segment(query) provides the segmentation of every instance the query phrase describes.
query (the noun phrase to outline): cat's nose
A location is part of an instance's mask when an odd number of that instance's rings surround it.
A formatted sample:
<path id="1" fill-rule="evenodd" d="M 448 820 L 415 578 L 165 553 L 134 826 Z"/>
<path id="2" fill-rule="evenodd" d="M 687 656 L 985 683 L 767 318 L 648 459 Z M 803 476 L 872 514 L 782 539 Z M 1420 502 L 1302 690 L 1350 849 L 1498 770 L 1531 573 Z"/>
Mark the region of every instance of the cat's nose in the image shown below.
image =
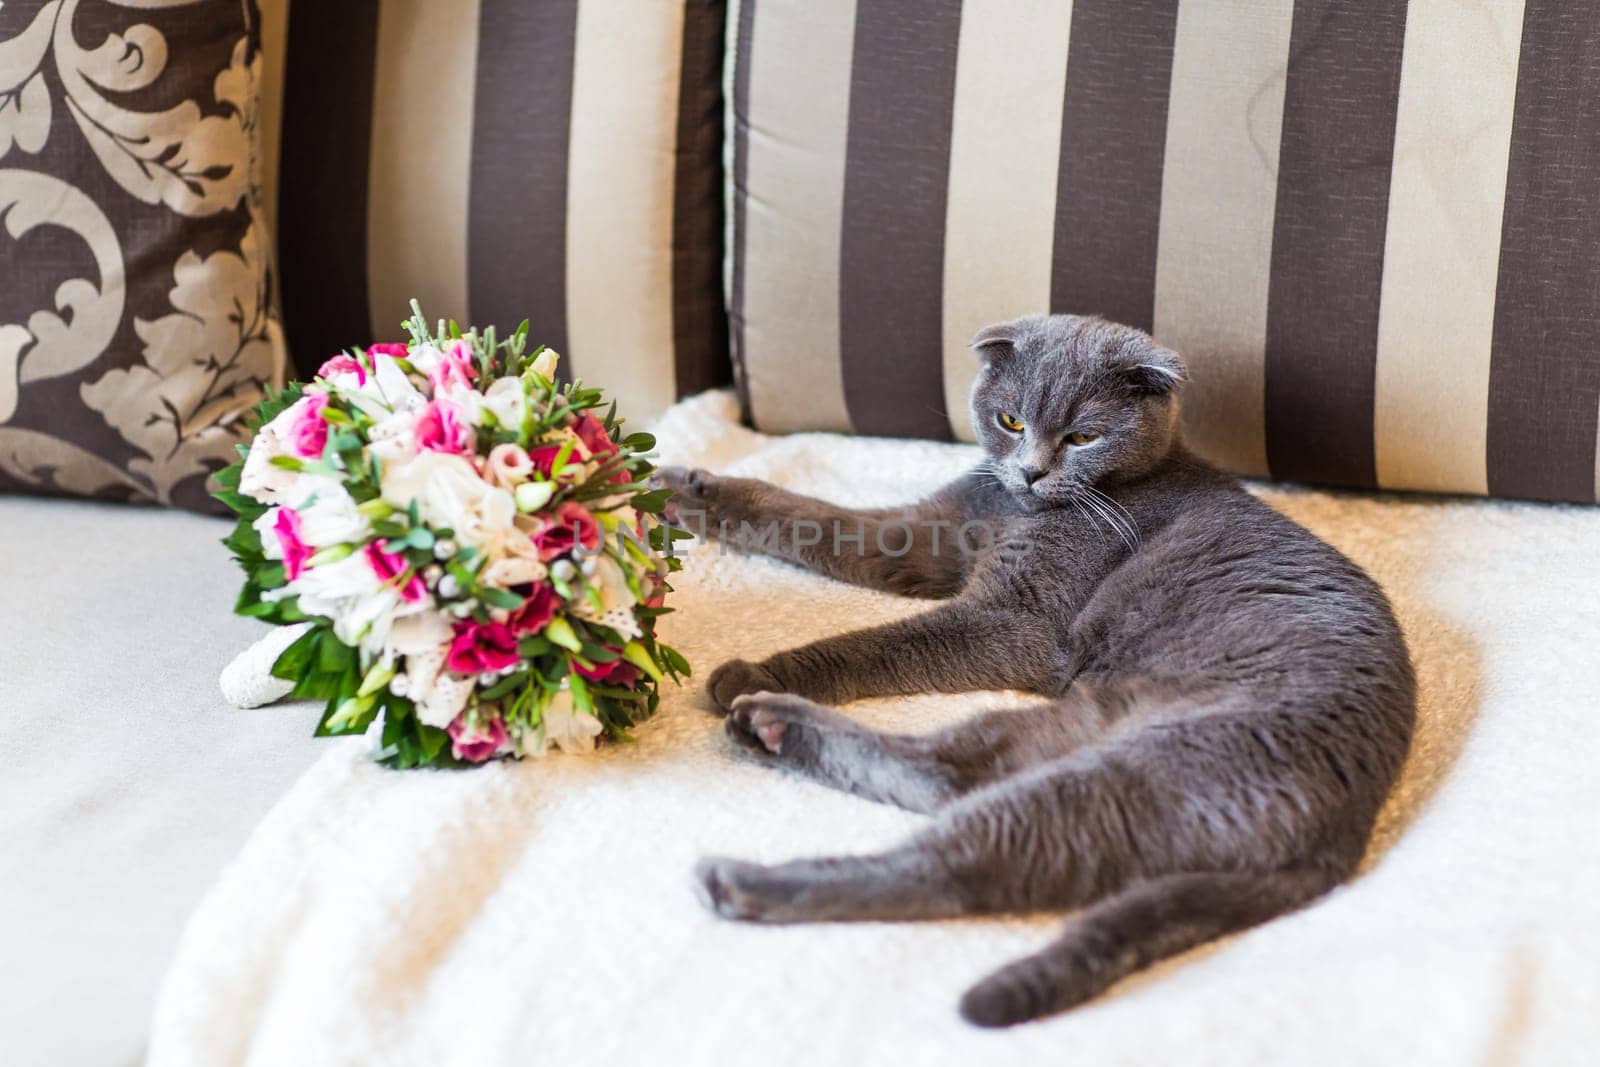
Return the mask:
<path id="1" fill-rule="evenodd" d="M 1047 469 L 1029 466 L 1024 466 L 1019 470 L 1026 482 L 1030 487 L 1046 475 Z"/>

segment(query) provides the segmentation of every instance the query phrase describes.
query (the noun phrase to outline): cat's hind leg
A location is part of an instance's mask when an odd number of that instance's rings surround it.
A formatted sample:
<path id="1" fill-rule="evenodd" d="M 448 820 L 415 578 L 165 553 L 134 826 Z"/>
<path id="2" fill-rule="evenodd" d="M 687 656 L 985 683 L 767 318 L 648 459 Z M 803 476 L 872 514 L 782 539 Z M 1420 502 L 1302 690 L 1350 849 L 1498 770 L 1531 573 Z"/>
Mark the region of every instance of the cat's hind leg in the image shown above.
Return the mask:
<path id="1" fill-rule="evenodd" d="M 972 987 L 961 999 L 960 1012 L 971 1023 L 989 1027 L 1007 1026 L 1068 1009 L 1095 996 L 1131 973 L 1221 936 L 1255 926 L 1297 908 L 1332 888 L 1339 879 L 1336 871 L 1299 868 L 1260 873 L 1230 872 L 1178 874 L 1140 881 L 1104 899 L 1073 919 L 1059 939 L 1036 954 L 1009 964 Z"/>
<path id="2" fill-rule="evenodd" d="M 1050 704 L 984 712 L 954 726 L 923 735 L 896 734 L 875 730 L 835 710 L 791 694 L 760 693 L 737 698 L 725 722 L 728 736 L 760 761 L 790 769 L 844 792 L 926 813 L 975 789 L 1100 740 L 1116 721 L 1105 704 L 1081 690 Z"/>
<path id="3" fill-rule="evenodd" d="M 1106 837 L 1104 827 L 1120 824 L 1124 816 L 1117 783 L 1087 752 L 1085 758 L 1068 756 L 981 787 L 939 808 L 932 824 L 899 847 L 878 854 L 804 859 L 768 866 L 725 858 L 707 858 L 695 869 L 704 903 L 725 918 L 773 923 L 913 919 L 1079 907 L 1120 887 L 1128 878 L 1142 873 L 1125 837 Z"/>

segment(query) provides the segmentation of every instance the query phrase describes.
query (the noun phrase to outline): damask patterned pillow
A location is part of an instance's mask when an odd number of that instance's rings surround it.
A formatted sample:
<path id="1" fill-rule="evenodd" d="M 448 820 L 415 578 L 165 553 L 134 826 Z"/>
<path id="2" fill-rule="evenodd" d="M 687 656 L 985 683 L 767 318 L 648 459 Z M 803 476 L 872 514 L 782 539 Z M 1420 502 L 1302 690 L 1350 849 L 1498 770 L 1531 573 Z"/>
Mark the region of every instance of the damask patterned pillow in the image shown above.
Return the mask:
<path id="1" fill-rule="evenodd" d="M 206 476 L 229 460 L 242 436 L 240 417 L 284 371 L 268 240 L 260 220 L 254 174 L 260 53 L 254 0 L 15 0 L 0 5 L 0 489 L 152 501 L 206 509 Z"/>

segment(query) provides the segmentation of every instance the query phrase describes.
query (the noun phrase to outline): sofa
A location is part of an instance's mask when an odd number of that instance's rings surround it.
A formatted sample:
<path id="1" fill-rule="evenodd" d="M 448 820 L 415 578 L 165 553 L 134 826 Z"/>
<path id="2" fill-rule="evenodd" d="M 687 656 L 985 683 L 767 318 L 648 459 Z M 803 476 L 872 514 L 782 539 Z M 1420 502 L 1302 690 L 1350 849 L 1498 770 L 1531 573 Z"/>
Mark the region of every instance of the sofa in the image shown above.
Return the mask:
<path id="1" fill-rule="evenodd" d="M 16 1064 L 1034 1063 L 1569 1063 L 1600 1044 L 1596 857 L 1600 612 L 1600 155 L 1600 10 L 1590 3 L 1368 5 L 1296 0 L 1026 2 L 998 14 L 969 0 L 465 3 L 51 3 L 0 9 L 0 742 L 0 1062 Z M 754 476 L 858 506 L 913 500 L 976 460 L 963 399 L 975 369 L 965 343 L 983 323 L 1035 310 L 1102 313 L 1144 328 L 1189 358 L 1183 430 L 1192 445 L 1372 572 L 1393 600 L 1419 673 L 1419 734 L 1358 877 L 1303 911 L 1169 961 L 1071 1013 L 997 1034 L 967 1028 L 953 1007 L 971 981 L 1050 939 L 1060 917 L 771 929 L 718 922 L 695 901 L 688 872 L 706 852 L 766 859 L 883 846 L 919 820 L 739 760 L 702 690 L 713 666 L 917 610 L 915 602 L 840 586 L 783 564 L 691 546 L 662 632 L 696 667 L 627 745 L 453 772 L 394 772 L 376 765 L 368 738 L 313 739 L 321 709 L 306 702 L 231 708 L 217 679 L 265 628 L 230 611 L 239 586 L 209 478 L 247 436 L 251 405 L 342 347 L 392 339 L 412 297 L 429 313 L 508 328 L 527 315 L 572 375 L 612 390 L 630 424 L 654 432 L 662 461 Z M 1031 697 L 1001 693 L 863 701 L 848 713 L 912 731 Z"/>

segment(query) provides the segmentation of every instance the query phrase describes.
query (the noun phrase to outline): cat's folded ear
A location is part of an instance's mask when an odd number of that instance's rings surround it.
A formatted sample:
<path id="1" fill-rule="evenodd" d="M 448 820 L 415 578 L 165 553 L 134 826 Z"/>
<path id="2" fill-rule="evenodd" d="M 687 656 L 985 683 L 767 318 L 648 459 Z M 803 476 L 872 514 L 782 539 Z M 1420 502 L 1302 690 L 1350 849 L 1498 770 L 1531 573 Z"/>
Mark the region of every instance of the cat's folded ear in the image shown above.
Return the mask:
<path id="1" fill-rule="evenodd" d="M 1179 354 L 1148 339 L 1142 339 L 1139 343 L 1123 350 L 1123 374 L 1138 392 L 1153 395 L 1163 395 L 1176 392 L 1188 377 L 1185 362 Z"/>
<path id="2" fill-rule="evenodd" d="M 1018 321 L 1007 321 L 988 325 L 979 330 L 967 346 L 984 359 L 1011 353 L 1018 338 Z"/>

